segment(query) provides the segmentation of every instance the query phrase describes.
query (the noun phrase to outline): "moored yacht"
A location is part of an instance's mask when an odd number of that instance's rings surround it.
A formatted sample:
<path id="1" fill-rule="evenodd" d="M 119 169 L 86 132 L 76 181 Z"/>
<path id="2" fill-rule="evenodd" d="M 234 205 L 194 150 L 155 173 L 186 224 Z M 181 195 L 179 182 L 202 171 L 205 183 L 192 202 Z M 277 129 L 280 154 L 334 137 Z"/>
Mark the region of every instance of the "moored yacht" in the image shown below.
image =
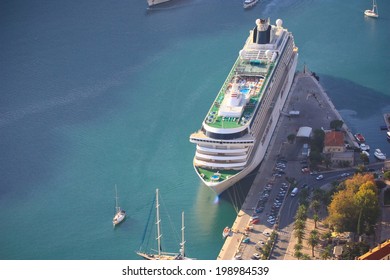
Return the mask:
<path id="1" fill-rule="evenodd" d="M 378 18 L 379 16 L 378 10 L 376 2 L 376 0 L 373 0 L 373 5 L 371 10 L 365 10 L 364 14 L 369 17 Z"/>
<path id="2" fill-rule="evenodd" d="M 243 5 L 244 8 L 247 9 L 245 8 L 250 8 L 254 6 L 259 0 L 244 0 Z"/>
<path id="3" fill-rule="evenodd" d="M 360 146 L 360 150 L 363 151 L 369 151 L 370 150 L 370 146 L 364 143 L 361 143 Z"/>
<path id="4" fill-rule="evenodd" d="M 117 188 L 117 187 L 115 184 L 116 198 L 115 196 L 116 201 L 115 214 L 113 218 L 113 225 L 114 227 L 119 224 L 125 219 L 126 215 L 126 211 L 120 208 L 118 201 Z"/>
<path id="5" fill-rule="evenodd" d="M 197 144 L 193 165 L 202 182 L 218 194 L 224 191 L 247 175 L 258 166 L 263 159 L 291 87 L 295 72 L 298 56 L 298 50 L 294 43 L 293 35 L 287 29 L 282 26 L 282 20 L 278 19 L 275 25 L 271 25 L 269 19 L 258 19 L 255 26 L 250 33 L 238 57 L 203 121 L 201 129 L 190 136 L 190 142 Z"/>
<path id="6" fill-rule="evenodd" d="M 376 149 L 374 153 L 374 155 L 377 159 L 382 160 L 386 160 L 386 155 L 383 153 L 382 152 L 380 149 Z"/>
<path id="7" fill-rule="evenodd" d="M 231 229 L 229 227 L 225 227 L 223 231 L 222 236 L 224 238 L 228 237 L 231 233 Z"/>
<path id="8" fill-rule="evenodd" d="M 364 143 L 365 141 L 365 140 L 364 136 L 360 133 L 356 133 L 354 136 L 358 143 Z"/>

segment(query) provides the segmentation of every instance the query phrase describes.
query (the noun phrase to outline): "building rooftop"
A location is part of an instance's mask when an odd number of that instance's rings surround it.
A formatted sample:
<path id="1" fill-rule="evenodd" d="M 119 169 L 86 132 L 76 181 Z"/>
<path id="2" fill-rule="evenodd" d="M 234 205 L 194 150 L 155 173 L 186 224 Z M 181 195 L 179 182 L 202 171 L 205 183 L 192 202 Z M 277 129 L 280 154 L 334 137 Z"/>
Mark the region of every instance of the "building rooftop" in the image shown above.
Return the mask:
<path id="1" fill-rule="evenodd" d="M 358 260 L 375 260 L 390 259 L 390 239 L 380 244 L 376 247 L 372 249 L 370 249 L 370 251 L 363 255 L 359 257 L 358 256 Z"/>
<path id="2" fill-rule="evenodd" d="M 340 146 L 344 147 L 344 136 L 343 132 L 339 131 L 330 131 L 326 133 L 325 134 L 324 146 Z"/>

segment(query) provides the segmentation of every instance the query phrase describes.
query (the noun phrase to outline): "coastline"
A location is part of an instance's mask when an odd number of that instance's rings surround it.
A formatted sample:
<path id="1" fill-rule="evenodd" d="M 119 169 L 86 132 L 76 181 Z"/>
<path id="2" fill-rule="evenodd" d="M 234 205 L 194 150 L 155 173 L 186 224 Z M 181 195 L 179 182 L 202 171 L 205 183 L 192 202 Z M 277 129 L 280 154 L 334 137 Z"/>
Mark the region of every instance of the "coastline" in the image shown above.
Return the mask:
<path id="1" fill-rule="evenodd" d="M 250 220 L 254 210 L 258 202 L 258 197 L 265 185 L 275 183 L 275 179 L 270 176 L 277 157 L 286 152 L 286 130 L 290 125 L 290 118 L 281 114 L 264 159 L 242 206 L 232 226 L 232 234 L 225 241 L 218 255 L 217 260 L 228 260 L 233 259 L 238 255 L 244 259 L 250 259 L 251 255 L 256 252 L 253 245 L 262 240 L 266 231 L 278 230 L 279 236 L 279 240 L 289 243 L 291 234 L 284 228 L 278 228 L 277 223 L 273 226 L 265 223 L 266 218 L 263 213 L 259 214 L 260 218 L 260 223 L 252 226 L 255 228 L 247 235 L 243 234 L 245 228 L 250 224 Z M 329 121 L 336 118 L 344 122 L 343 127 L 349 142 L 357 144 L 351 132 L 342 118 L 324 89 L 310 72 L 296 72 L 293 84 L 291 88 L 284 107 L 283 111 L 288 113 L 288 108 L 298 106 L 298 102 L 302 102 L 302 97 L 300 100 L 297 94 L 307 93 L 306 101 L 311 97 L 310 89 L 314 88 L 316 94 L 321 93 L 317 101 L 320 108 L 328 108 L 321 111 L 317 109 L 317 113 L 322 112 L 321 119 Z M 241 242 L 248 236 L 250 239 L 250 243 L 245 243 Z M 287 206 L 284 203 L 280 211 L 285 207 L 291 208 L 291 205 Z M 288 251 L 286 246 L 285 251 L 286 256 Z M 297 168 L 294 172 L 299 172 Z M 326 104 L 320 103 L 325 101 Z M 329 118 L 332 114 L 333 118 Z"/>

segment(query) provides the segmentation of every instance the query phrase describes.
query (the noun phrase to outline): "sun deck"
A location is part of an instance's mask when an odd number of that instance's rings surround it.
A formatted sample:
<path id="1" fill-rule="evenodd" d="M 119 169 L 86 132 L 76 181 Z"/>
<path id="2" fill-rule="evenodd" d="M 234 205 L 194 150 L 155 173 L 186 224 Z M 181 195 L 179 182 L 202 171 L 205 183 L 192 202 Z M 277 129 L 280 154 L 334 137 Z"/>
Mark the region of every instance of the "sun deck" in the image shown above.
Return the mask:
<path id="1" fill-rule="evenodd" d="M 239 170 L 212 170 L 199 167 L 197 167 L 197 172 L 200 174 L 204 181 L 209 182 L 221 182 L 234 175 L 241 171 Z"/>
<path id="2" fill-rule="evenodd" d="M 251 119 L 254 111 L 260 102 L 267 82 L 267 78 L 275 63 L 268 61 L 263 50 L 256 50 L 254 51 L 245 53 L 245 59 L 239 57 L 233 66 L 227 78 L 217 96 L 211 108 L 206 117 L 205 122 L 209 127 L 226 129 L 233 128 L 237 128 L 246 125 Z M 228 105 L 228 100 L 235 89 L 239 89 L 239 94 L 244 100 L 235 106 Z"/>

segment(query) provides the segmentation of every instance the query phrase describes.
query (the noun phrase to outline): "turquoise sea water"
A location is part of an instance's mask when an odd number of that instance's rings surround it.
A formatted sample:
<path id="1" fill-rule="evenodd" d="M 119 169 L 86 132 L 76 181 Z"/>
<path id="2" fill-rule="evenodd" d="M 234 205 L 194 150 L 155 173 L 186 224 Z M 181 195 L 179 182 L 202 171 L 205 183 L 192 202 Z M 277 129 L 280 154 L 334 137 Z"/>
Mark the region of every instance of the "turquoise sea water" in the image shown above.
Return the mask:
<path id="1" fill-rule="evenodd" d="M 390 146 L 379 126 L 384 124 L 382 114 L 390 111 L 390 55 L 388 51 L 390 40 L 390 2 L 378 0 L 380 19 L 364 18 L 363 11 L 371 6 L 371 1 L 301 0 L 265 0 L 250 10 L 244 11 L 240 0 L 177 0 L 154 10 L 147 10 L 146 0 L 117 1 L 35 1 L 1 1 L 0 6 L 0 159 L 0 259 L 139 259 L 135 253 L 140 243 L 155 190 L 159 188 L 173 223 L 179 229 L 182 209 L 186 214 L 187 254 L 200 259 L 215 259 L 223 242 L 221 235 L 223 228 L 234 221 L 235 211 L 228 195 L 216 201 L 213 193 L 201 184 L 191 165 L 195 147 L 187 140 L 190 134 L 198 129 L 256 19 L 260 17 L 281 18 L 288 29 L 293 32 L 300 53 L 299 70 L 305 63 L 320 76 L 320 80 L 352 131 L 363 133 L 371 147 L 379 147 L 390 156 Z M 129 212 L 126 221 L 114 230 L 111 223 L 114 212 L 115 185 L 117 183 L 121 206 Z M 177 249 L 177 241 L 164 238 L 165 243 L 172 251 Z M 240 186 L 250 184 L 250 178 Z M 243 191 L 237 194 L 242 199 Z"/>

